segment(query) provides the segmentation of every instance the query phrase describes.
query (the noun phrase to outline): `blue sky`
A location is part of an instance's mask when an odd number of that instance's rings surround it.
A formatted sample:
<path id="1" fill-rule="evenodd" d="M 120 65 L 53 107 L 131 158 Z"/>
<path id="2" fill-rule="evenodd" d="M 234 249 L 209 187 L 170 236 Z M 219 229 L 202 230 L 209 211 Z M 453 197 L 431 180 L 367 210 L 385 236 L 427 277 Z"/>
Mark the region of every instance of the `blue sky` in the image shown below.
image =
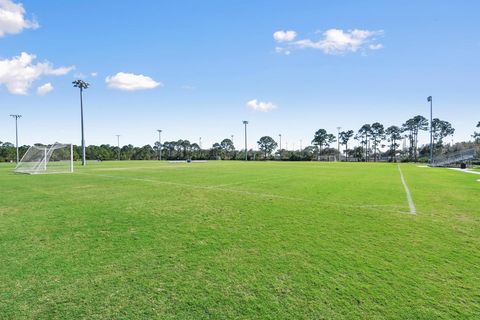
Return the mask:
<path id="1" fill-rule="evenodd" d="M 333 133 L 337 127 L 357 130 L 363 124 L 377 121 L 387 125 L 400 125 L 408 118 L 418 114 L 428 117 L 427 95 L 434 96 L 434 116 L 451 122 L 457 131 L 453 140 L 468 140 L 480 118 L 479 93 L 480 68 L 479 1 L 194 1 L 21 1 L 24 10 L 18 10 L 18 0 L 0 0 L 0 7 L 13 11 L 24 20 L 5 21 L 0 17 L 0 141 L 14 141 L 14 122 L 8 115 L 12 113 L 22 114 L 20 121 L 20 144 L 55 141 L 80 143 L 79 102 L 77 90 L 71 86 L 71 80 L 81 77 L 92 85 L 84 95 L 87 144 L 116 143 L 116 134 L 121 134 L 121 144 L 152 145 L 157 138 L 156 129 L 163 129 L 163 140 L 186 139 L 196 143 L 201 136 L 204 148 L 233 134 L 236 147 L 241 148 L 243 139 L 242 120 L 249 120 L 249 145 L 253 146 L 260 136 L 267 135 L 277 138 L 280 132 L 290 148 L 309 144 L 316 129 L 324 128 Z M 23 51 L 32 59 L 23 65 L 16 65 Z M 37 93 L 38 87 L 49 83 L 41 96 Z M 41 74 L 32 76 L 29 67 Z M 51 65 L 37 65 L 46 61 Z M 428 141 L 425 133 L 421 141 Z"/>

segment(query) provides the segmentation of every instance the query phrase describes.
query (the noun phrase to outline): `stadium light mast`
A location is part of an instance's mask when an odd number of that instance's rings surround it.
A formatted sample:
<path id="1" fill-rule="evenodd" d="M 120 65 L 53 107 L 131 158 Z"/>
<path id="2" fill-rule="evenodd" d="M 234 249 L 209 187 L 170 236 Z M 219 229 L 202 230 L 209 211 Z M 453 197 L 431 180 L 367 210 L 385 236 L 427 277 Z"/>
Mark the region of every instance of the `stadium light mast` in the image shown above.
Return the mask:
<path id="1" fill-rule="evenodd" d="M 248 161 L 248 157 L 247 140 L 247 129 L 248 121 L 245 121 L 244 119 L 243 123 L 245 128 L 245 161 Z"/>
<path id="2" fill-rule="evenodd" d="M 161 156 L 161 135 L 162 131 L 163 130 L 159 129 L 157 131 L 159 135 L 159 141 L 158 139 L 159 147 L 159 161 L 163 160 L 162 159 Z"/>
<path id="3" fill-rule="evenodd" d="M 19 153 L 18 136 L 18 119 L 22 117 L 21 115 L 15 114 L 11 114 L 10 116 L 14 118 L 15 118 L 15 122 L 16 140 L 16 162 L 18 165 L 19 161 Z"/>
<path id="4" fill-rule="evenodd" d="M 429 163 L 432 164 L 433 160 L 433 138 L 432 129 L 433 105 L 433 100 L 432 96 L 430 96 L 427 98 L 427 102 L 430 102 L 430 148 Z"/>
<path id="5" fill-rule="evenodd" d="M 83 90 L 88 88 L 89 87 L 89 83 L 79 79 L 72 82 L 73 86 L 79 88 L 80 90 L 80 96 L 81 116 L 81 124 L 82 154 L 82 165 L 85 166 L 86 164 L 86 152 L 85 148 L 84 127 L 83 106 Z"/>
<path id="6" fill-rule="evenodd" d="M 120 136 L 122 136 L 118 134 L 116 135 L 117 139 L 118 155 L 118 159 L 120 162 Z"/>

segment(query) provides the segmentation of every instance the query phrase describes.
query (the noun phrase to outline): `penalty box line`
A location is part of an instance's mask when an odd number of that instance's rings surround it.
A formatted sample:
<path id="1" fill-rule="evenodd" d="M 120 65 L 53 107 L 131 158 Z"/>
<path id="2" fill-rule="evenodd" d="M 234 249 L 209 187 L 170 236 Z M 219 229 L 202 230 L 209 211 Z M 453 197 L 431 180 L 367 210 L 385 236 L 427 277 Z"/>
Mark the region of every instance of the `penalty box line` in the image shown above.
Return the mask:
<path id="1" fill-rule="evenodd" d="M 388 209 L 398 213 L 406 213 L 402 210 L 394 210 L 400 207 L 397 205 L 389 205 L 385 204 L 379 205 L 372 204 L 366 205 L 353 205 L 335 202 L 317 201 L 309 199 L 284 196 L 273 194 L 257 192 L 227 188 L 223 185 L 205 186 L 174 182 L 140 178 L 113 175 L 86 173 L 76 173 L 78 174 L 96 177 L 114 179 L 127 180 L 152 183 L 154 184 L 167 185 L 205 190 L 216 190 L 230 193 L 234 193 L 252 196 L 281 199 L 286 200 L 306 202 L 323 206 L 334 206 L 354 208 L 363 208 L 374 211 L 384 211 L 387 207 Z"/>
<path id="2" fill-rule="evenodd" d="M 401 181 L 403 185 L 405 190 L 410 211 L 410 214 L 416 214 L 416 209 L 414 204 L 407 184 L 400 166 L 399 164 L 397 165 L 400 175 Z"/>

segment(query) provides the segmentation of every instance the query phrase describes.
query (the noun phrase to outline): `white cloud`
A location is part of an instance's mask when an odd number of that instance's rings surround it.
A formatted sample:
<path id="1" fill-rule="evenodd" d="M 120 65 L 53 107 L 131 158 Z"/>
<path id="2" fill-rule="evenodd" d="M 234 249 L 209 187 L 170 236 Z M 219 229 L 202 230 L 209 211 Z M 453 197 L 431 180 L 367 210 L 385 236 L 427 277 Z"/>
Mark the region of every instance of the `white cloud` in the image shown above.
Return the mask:
<path id="1" fill-rule="evenodd" d="M 23 31 L 23 29 L 35 29 L 39 27 L 38 23 L 34 20 L 30 20 L 26 19 L 25 14 L 25 10 L 20 2 L 17 4 L 10 0 L 0 0 L 0 38 L 7 34 L 17 34 Z"/>
<path id="2" fill-rule="evenodd" d="M 273 36 L 274 40 L 278 42 L 288 42 L 292 41 L 296 38 L 297 34 L 295 31 L 291 30 L 283 31 L 284 30 L 280 30 L 275 32 L 274 31 Z"/>
<path id="3" fill-rule="evenodd" d="M 41 95 L 42 96 L 52 91 L 53 91 L 54 88 L 51 83 L 45 83 L 45 84 L 38 87 L 37 90 L 37 95 Z"/>
<path id="4" fill-rule="evenodd" d="M 370 44 L 369 47 L 370 50 L 378 50 L 383 48 L 383 45 L 381 44 Z"/>
<path id="5" fill-rule="evenodd" d="M 44 75 L 53 75 L 57 76 L 64 75 L 71 71 L 75 67 L 66 67 L 54 68 L 48 61 L 34 64 L 33 61 L 37 56 L 23 52 L 18 56 L 8 59 L 0 60 L 0 85 L 5 85 L 10 93 L 23 95 L 27 93 L 33 82 Z"/>
<path id="6" fill-rule="evenodd" d="M 99 74 L 97 72 L 93 72 L 90 74 L 92 77 L 95 77 Z"/>
<path id="7" fill-rule="evenodd" d="M 291 51 L 285 48 L 281 47 L 276 47 L 275 50 L 278 54 L 279 53 L 287 55 L 290 55 L 291 53 Z"/>
<path id="8" fill-rule="evenodd" d="M 113 76 L 107 76 L 105 80 L 109 88 L 119 89 L 120 90 L 131 91 L 148 89 L 152 89 L 164 85 L 160 82 L 157 82 L 151 78 L 147 76 L 143 75 L 139 75 L 131 73 L 120 72 Z"/>
<path id="9" fill-rule="evenodd" d="M 256 100 L 258 99 L 254 99 L 249 101 L 246 103 L 246 106 L 252 110 L 257 111 L 267 112 L 277 108 L 277 106 L 271 102 L 263 102 Z"/>
<path id="10" fill-rule="evenodd" d="M 298 49 L 316 49 L 321 51 L 326 54 L 342 54 L 350 52 L 356 52 L 360 50 L 377 50 L 383 48 L 383 45 L 379 43 L 372 43 L 377 40 L 376 37 L 383 35 L 383 31 L 379 30 L 377 31 L 361 30 L 357 29 L 344 31 L 340 29 L 330 29 L 322 33 L 322 38 L 318 40 L 304 39 L 293 41 L 288 41 L 284 47 L 277 47 L 276 52 L 289 54 L 291 50 Z"/>

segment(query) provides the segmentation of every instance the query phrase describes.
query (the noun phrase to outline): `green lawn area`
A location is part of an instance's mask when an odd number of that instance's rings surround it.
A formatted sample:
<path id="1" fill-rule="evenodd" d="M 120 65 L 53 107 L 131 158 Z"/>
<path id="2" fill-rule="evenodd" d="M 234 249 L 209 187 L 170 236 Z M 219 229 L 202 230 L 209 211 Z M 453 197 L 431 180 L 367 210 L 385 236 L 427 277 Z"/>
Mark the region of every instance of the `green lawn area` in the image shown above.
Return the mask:
<path id="1" fill-rule="evenodd" d="M 480 184 L 477 176 L 446 169 L 423 168 L 407 164 L 401 167 L 417 210 L 417 215 L 411 215 L 397 164 L 262 162 L 235 162 L 231 161 L 184 164 L 148 161 L 90 163 L 85 169 L 77 166 L 74 174 L 29 175 L 13 174 L 11 165 L 0 164 L 0 319 L 349 319 L 451 319 L 474 318 L 480 314 Z"/>

